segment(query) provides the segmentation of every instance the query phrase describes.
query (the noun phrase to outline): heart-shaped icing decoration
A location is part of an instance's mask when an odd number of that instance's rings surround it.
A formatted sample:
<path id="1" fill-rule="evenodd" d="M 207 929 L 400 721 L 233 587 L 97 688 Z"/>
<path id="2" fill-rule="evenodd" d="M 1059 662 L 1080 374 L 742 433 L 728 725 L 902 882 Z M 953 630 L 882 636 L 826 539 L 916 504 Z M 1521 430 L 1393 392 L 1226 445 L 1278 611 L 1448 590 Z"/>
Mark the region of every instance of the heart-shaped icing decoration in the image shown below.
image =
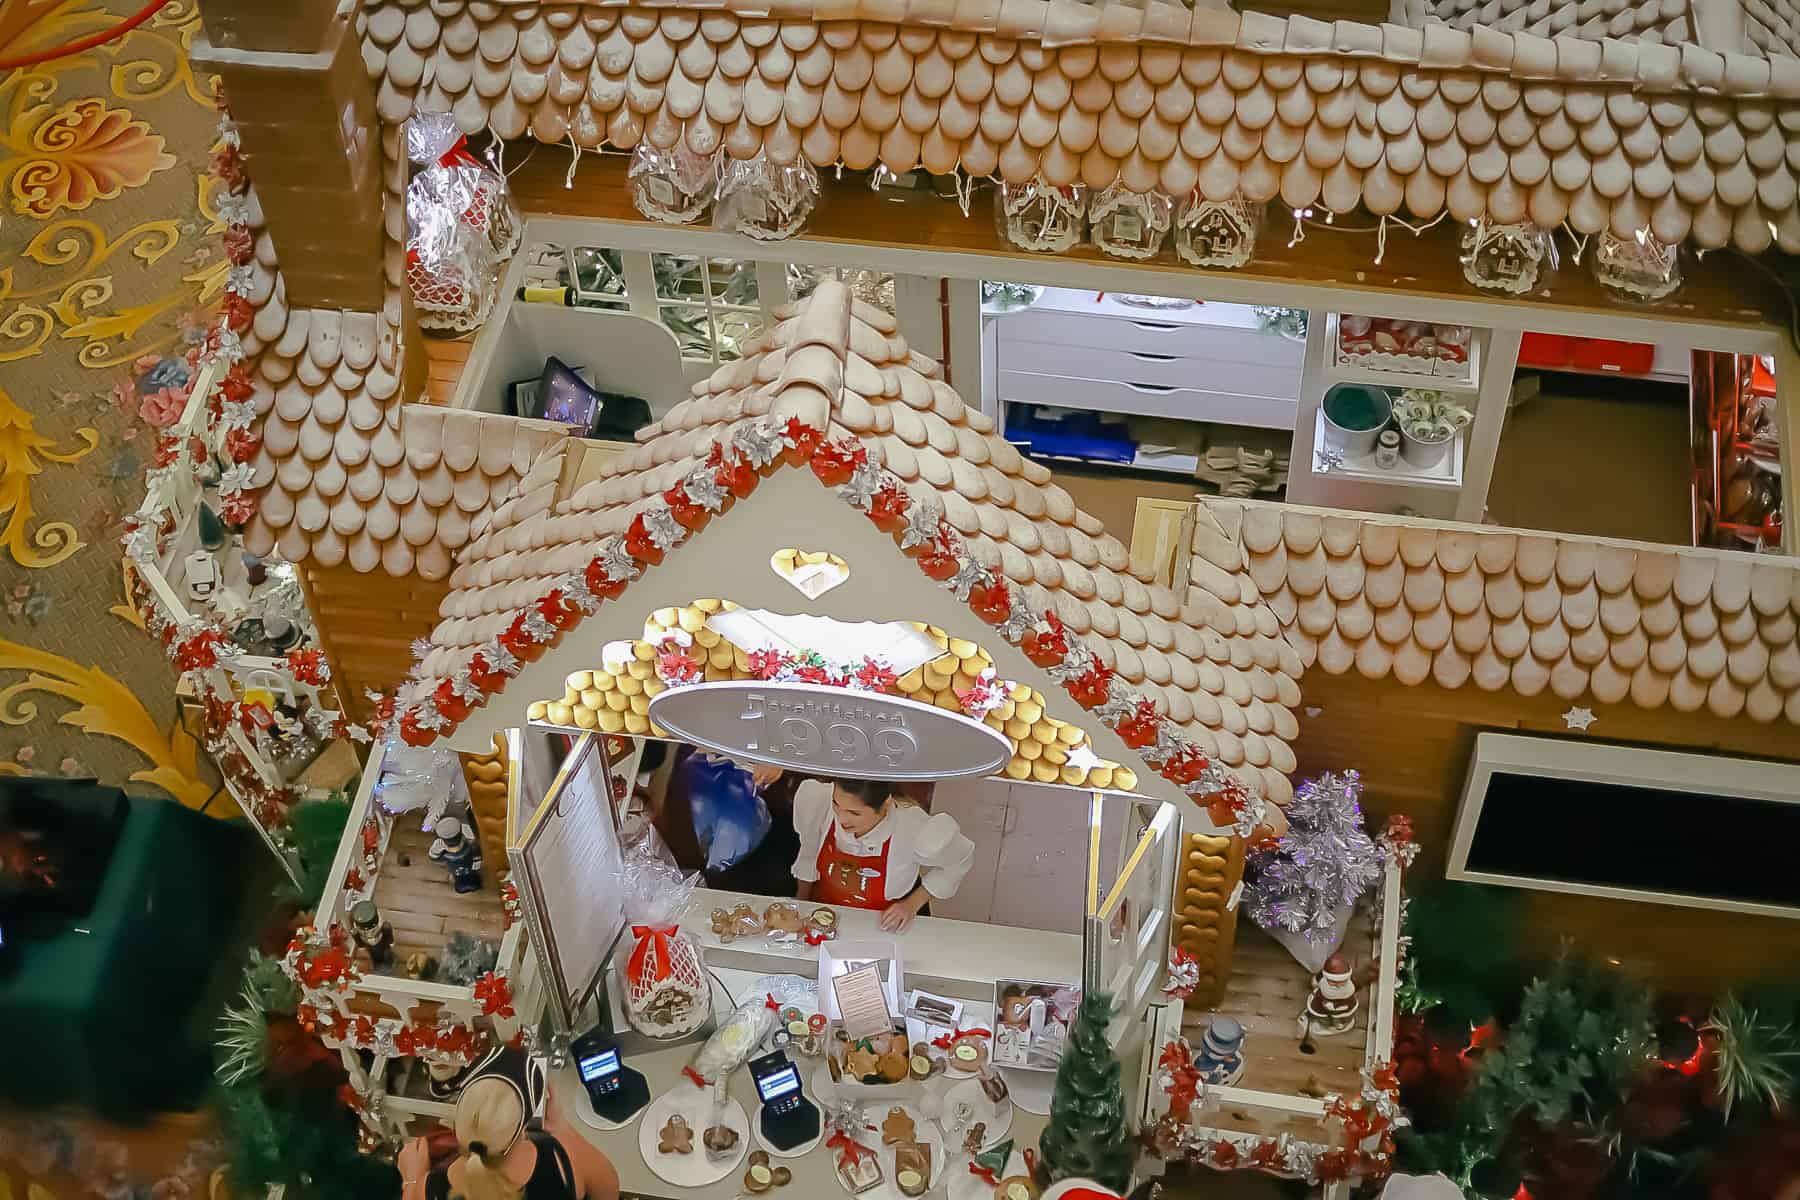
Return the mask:
<path id="1" fill-rule="evenodd" d="M 810 600 L 815 600 L 848 580 L 850 568 L 843 559 L 828 552 L 783 549 L 772 556 L 770 565 L 775 572 Z"/>

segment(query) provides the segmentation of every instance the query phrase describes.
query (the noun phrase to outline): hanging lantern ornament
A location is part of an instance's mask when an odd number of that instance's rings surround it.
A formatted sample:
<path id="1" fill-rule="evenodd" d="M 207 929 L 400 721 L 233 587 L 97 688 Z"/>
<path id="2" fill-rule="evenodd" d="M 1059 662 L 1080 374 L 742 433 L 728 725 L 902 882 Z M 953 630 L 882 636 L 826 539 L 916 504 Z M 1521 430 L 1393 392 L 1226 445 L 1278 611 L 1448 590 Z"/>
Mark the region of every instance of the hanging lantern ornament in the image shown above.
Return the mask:
<path id="1" fill-rule="evenodd" d="M 1074 248 L 1082 239 L 1088 207 L 1088 189 L 1078 184 L 1055 186 L 1035 177 L 1022 184 L 1000 183 L 997 194 L 996 215 L 999 230 L 1010 243 L 1022 249 L 1038 252 L 1062 252 Z"/>
<path id="2" fill-rule="evenodd" d="M 1647 231 L 1641 229 L 1634 237 L 1621 238 L 1608 231 L 1599 234 L 1593 260 L 1595 279 L 1611 293 L 1623 299 L 1647 301 L 1659 300 L 1673 293 L 1682 282 L 1678 247 L 1661 242 Z"/>
<path id="3" fill-rule="evenodd" d="M 701 155 L 692 151 L 683 139 L 670 149 L 657 148 L 646 140 L 640 142 L 634 151 L 628 174 L 633 202 L 642 215 L 670 224 L 688 224 L 700 219 L 713 199 L 718 185 L 719 171 L 718 155 Z"/>
<path id="4" fill-rule="evenodd" d="M 1241 267 L 1251 259 L 1262 221 L 1263 208 L 1237 192 L 1226 200 L 1209 200 L 1195 192 L 1181 204 L 1175 218 L 1175 243 L 1177 252 L 1182 259 L 1195 266 L 1225 268 Z"/>
<path id="5" fill-rule="evenodd" d="M 1484 290 L 1514 295 L 1527 293 L 1536 287 L 1547 264 L 1553 265 L 1553 242 L 1548 232 L 1531 223 L 1495 223 L 1484 217 L 1471 223 L 1461 238 L 1461 262 L 1465 279 L 1473 285 Z"/>
<path id="6" fill-rule="evenodd" d="M 1100 191 L 1093 201 L 1090 212 L 1090 239 L 1094 245 L 1108 255 L 1133 260 L 1149 259 L 1159 251 L 1172 226 L 1174 204 L 1169 197 L 1160 193 L 1135 193 L 1116 182 Z"/>
<path id="7" fill-rule="evenodd" d="M 713 221 L 714 228 L 738 232 L 760 240 L 782 240 L 798 233 L 816 203 L 821 188 L 817 171 L 802 159 L 787 165 L 773 163 L 763 151 L 748 160 L 728 159 L 721 170 Z"/>

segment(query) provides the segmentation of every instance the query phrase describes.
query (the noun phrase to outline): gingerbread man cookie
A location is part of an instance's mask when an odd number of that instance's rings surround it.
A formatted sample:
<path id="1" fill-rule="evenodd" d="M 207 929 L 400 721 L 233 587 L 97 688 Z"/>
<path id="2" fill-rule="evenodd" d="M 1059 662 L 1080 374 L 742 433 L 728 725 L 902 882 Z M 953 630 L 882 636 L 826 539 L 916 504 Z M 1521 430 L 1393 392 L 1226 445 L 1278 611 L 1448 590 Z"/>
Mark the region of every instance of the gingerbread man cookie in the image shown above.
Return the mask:
<path id="1" fill-rule="evenodd" d="M 900 1107 L 896 1106 L 891 1108 L 881 1127 L 884 1145 L 893 1145 L 916 1142 L 916 1126 L 913 1118 Z"/>
<path id="2" fill-rule="evenodd" d="M 681 1114 L 673 1114 L 661 1129 L 658 1151 L 663 1154 L 692 1154 L 693 1131 Z"/>
<path id="3" fill-rule="evenodd" d="M 872 1050 L 860 1047 L 850 1049 L 846 1054 L 844 1061 L 844 1071 L 856 1080 L 861 1081 L 878 1075 L 880 1059 Z"/>
<path id="4" fill-rule="evenodd" d="M 805 923 L 798 906 L 790 902 L 777 902 L 768 906 L 763 915 L 763 920 L 770 933 L 799 934 L 803 928 Z"/>

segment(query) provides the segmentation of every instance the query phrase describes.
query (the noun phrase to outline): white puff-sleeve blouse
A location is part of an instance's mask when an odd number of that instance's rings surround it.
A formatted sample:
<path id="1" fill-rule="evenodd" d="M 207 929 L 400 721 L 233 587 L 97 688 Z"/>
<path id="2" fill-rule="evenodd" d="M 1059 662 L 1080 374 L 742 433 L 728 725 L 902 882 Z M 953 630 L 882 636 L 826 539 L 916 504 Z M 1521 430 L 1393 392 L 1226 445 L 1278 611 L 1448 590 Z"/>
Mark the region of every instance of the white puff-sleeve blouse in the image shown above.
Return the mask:
<path id="1" fill-rule="evenodd" d="M 876 827 L 863 836 L 850 835 L 840 827 L 835 829 L 835 844 L 844 853 L 864 857 L 878 856 L 884 843 L 888 845 L 886 897 L 890 902 L 905 898 L 920 882 L 932 897 L 945 900 L 955 895 L 973 864 L 975 846 L 949 814 L 932 814 L 912 803 L 897 798 L 889 802 L 887 813 Z M 818 881 L 817 860 L 828 831 L 834 827 L 831 784 L 817 780 L 806 780 L 797 787 L 793 807 L 794 821 L 800 844 L 792 873 L 798 881 Z"/>

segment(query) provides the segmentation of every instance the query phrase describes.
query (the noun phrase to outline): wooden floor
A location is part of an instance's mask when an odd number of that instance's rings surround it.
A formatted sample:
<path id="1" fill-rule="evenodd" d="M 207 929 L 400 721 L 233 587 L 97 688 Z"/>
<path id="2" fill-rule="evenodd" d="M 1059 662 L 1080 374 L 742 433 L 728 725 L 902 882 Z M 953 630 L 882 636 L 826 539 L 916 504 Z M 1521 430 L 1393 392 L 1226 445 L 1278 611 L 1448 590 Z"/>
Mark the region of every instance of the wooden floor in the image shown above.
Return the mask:
<path id="1" fill-rule="evenodd" d="M 383 973 L 400 975 L 405 958 L 418 951 L 440 959 L 452 932 L 461 930 L 499 943 L 504 929 L 498 879 L 502 864 L 485 863 L 482 890 L 462 895 L 455 893 L 445 868 L 427 858 L 432 837 L 418 829 L 416 822 L 403 816 L 396 823 L 375 888 L 376 904 L 395 932 L 395 964 Z"/>
<path id="2" fill-rule="evenodd" d="M 1334 1037 L 1309 1037 L 1310 1054 L 1302 1048 L 1298 1020 L 1312 988 L 1308 973 L 1283 947 L 1249 921 L 1240 919 L 1227 993 L 1217 1013 L 1237 1019 L 1245 1028 L 1246 1071 L 1236 1087 L 1317 1099 L 1330 1092 L 1354 1094 L 1361 1088 L 1359 1071 L 1364 1061 L 1371 1001 L 1368 988 L 1359 993 L 1361 1003 L 1353 1029 Z M 1317 1141 L 1318 1124 L 1310 1121 L 1285 1124 L 1244 1111 L 1209 1114 L 1210 1124 L 1273 1136 L 1285 1129 Z M 1345 951 L 1359 967 L 1369 960 L 1370 926 L 1361 912 L 1353 920 L 1345 942 Z M 1197 1048 L 1212 1013 L 1189 1013 L 1183 1023 L 1189 1042 Z"/>

